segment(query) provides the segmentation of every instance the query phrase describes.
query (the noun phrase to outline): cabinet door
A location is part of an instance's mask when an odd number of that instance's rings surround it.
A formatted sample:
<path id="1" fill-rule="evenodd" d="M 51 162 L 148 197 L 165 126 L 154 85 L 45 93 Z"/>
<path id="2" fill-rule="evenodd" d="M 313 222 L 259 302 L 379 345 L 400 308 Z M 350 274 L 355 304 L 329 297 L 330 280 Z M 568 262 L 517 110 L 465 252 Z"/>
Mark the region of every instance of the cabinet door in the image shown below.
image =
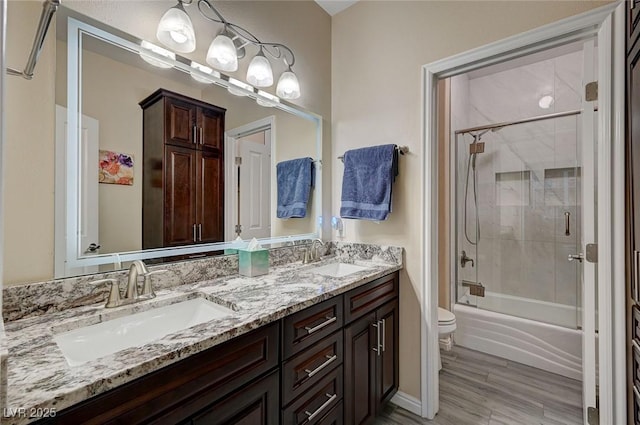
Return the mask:
<path id="1" fill-rule="evenodd" d="M 196 142 L 196 116 L 197 108 L 187 102 L 171 98 L 165 98 L 165 142 L 181 146 L 189 146 L 193 147 Z"/>
<path id="2" fill-rule="evenodd" d="M 207 243 L 216 242 L 224 241 L 224 173 L 222 157 L 218 153 L 204 150 L 198 153 L 197 190 L 198 190 L 197 203 L 197 242 Z"/>
<path id="3" fill-rule="evenodd" d="M 198 138 L 198 143 L 204 147 L 217 150 L 222 157 L 223 144 L 224 122 L 224 113 L 211 109 L 199 108 L 198 119 L 198 129 L 199 133 Z"/>
<path id="4" fill-rule="evenodd" d="M 377 329 L 373 326 L 376 322 L 376 314 L 373 310 L 344 329 L 345 340 L 344 377 L 345 381 L 344 396 L 345 424 L 359 425 L 372 423 L 376 415 L 375 378 L 376 359 L 377 355 L 373 349 L 377 347 Z"/>
<path id="5" fill-rule="evenodd" d="M 196 174 L 197 164 L 196 151 L 172 145 L 165 145 L 165 168 L 164 172 L 165 180 L 164 215 L 164 246 L 172 246 L 190 244 L 194 243 L 196 235 Z"/>
<path id="6" fill-rule="evenodd" d="M 232 425 L 277 425 L 279 418 L 279 376 L 277 370 L 266 377 L 246 387 L 236 391 L 221 401 L 211 406 L 192 418 L 191 425 L 215 425 L 219 424 Z"/>
<path id="7" fill-rule="evenodd" d="M 380 355 L 377 356 L 376 397 L 378 407 L 390 400 L 397 390 L 399 381 L 398 376 L 399 371 L 398 354 L 398 333 L 399 329 L 398 322 L 398 299 L 394 301 L 386 304 L 377 310 L 377 318 L 380 329 L 381 340 Z"/>

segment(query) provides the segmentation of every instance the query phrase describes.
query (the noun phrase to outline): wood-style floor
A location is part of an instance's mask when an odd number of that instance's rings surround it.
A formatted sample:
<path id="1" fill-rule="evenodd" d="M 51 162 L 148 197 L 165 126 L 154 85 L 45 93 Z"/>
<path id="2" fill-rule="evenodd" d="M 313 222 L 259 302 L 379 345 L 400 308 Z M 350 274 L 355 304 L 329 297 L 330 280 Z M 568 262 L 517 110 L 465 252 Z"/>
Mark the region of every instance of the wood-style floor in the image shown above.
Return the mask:
<path id="1" fill-rule="evenodd" d="M 435 419 L 431 421 L 418 417 L 401 408 L 389 403 L 385 411 L 376 421 L 375 425 L 402 425 L 425 424 L 450 425 L 582 425 L 582 386 L 581 382 L 493 356 L 460 347 L 455 347 L 451 352 L 442 352 L 443 368 L 440 373 L 440 409 Z"/>

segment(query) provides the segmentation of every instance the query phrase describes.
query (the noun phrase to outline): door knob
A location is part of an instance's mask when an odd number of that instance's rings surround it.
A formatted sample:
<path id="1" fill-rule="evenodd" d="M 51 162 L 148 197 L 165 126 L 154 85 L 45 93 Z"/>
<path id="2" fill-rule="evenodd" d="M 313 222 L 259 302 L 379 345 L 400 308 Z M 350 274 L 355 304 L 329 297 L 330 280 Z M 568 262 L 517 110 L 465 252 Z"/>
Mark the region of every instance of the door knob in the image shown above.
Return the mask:
<path id="1" fill-rule="evenodd" d="M 568 257 L 568 261 L 571 261 L 576 260 L 582 263 L 584 258 L 584 256 L 581 252 L 580 254 L 569 254 Z"/>
<path id="2" fill-rule="evenodd" d="M 91 253 L 95 252 L 101 248 L 101 244 L 91 243 L 88 247 L 85 253 Z"/>

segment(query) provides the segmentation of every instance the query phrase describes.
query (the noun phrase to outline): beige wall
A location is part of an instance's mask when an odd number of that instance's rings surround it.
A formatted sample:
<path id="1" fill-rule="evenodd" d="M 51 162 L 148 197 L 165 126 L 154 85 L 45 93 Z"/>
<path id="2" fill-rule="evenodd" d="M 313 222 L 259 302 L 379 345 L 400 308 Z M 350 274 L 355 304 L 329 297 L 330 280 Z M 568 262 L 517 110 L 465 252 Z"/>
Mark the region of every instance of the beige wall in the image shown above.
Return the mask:
<path id="1" fill-rule="evenodd" d="M 36 69 L 36 77 L 30 81 L 14 77 L 7 78 L 6 99 L 6 151 L 4 176 L 5 182 L 5 223 L 4 284 L 11 285 L 49 279 L 53 276 L 54 237 L 53 226 L 54 211 L 53 180 L 56 46 L 54 25 L 47 38 Z M 297 55 L 294 69 L 299 77 L 303 96 L 294 103 L 325 117 L 324 134 L 325 156 L 331 152 L 329 134 L 331 67 L 330 17 L 315 3 L 307 1 L 285 2 L 215 2 L 227 19 L 247 27 L 257 36 L 266 40 L 282 42 L 292 48 Z M 155 40 L 155 31 L 158 20 L 167 9 L 175 5 L 174 0 L 125 1 L 85 1 L 67 0 L 63 5 L 144 39 Z M 8 1 L 7 58 L 9 66 L 20 68 L 25 65 L 42 7 L 40 1 Z M 210 42 L 220 27 L 205 20 L 192 8 L 190 10 L 197 36 L 197 50 L 188 56 L 203 63 Z M 243 60 L 236 77 L 243 80 L 248 60 Z M 324 187 L 330 187 L 331 173 L 325 173 Z M 329 209 L 328 191 L 324 203 Z M 273 66 L 276 75 L 283 70 Z M 274 92 L 274 86 L 266 91 Z"/>
<path id="2" fill-rule="evenodd" d="M 346 221 L 345 240 L 400 245 L 406 248 L 406 266 L 401 275 L 400 316 L 400 390 L 415 397 L 420 397 L 420 307 L 422 254 L 422 193 L 423 189 L 421 156 L 423 152 L 420 130 L 421 116 L 421 66 L 432 62 L 590 9 L 604 3 L 573 1 L 525 2 L 441 1 L 407 2 L 399 1 L 361 1 L 332 18 L 332 147 L 337 156 L 349 148 L 388 143 L 410 146 L 410 154 L 400 158 L 400 174 L 394 188 L 394 209 L 388 221 L 381 224 L 361 221 Z M 332 166 L 333 182 L 332 188 L 333 212 L 339 212 L 342 175 L 342 164 L 334 161 Z"/>

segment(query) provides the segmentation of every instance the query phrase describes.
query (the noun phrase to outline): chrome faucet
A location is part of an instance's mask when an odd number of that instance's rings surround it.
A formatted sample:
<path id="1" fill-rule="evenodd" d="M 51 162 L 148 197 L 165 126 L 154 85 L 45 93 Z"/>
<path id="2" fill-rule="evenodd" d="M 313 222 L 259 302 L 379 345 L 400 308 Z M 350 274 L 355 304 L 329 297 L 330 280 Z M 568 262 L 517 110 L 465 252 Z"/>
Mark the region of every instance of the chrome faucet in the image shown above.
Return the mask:
<path id="1" fill-rule="evenodd" d="M 160 270 L 148 271 L 144 263 L 139 260 L 135 260 L 131 265 L 128 272 L 127 285 L 124 295 L 121 294 L 117 279 L 112 278 L 99 280 L 92 282 L 92 284 L 111 283 L 109 295 L 105 307 L 108 308 L 121 306 L 134 303 L 140 301 L 156 297 L 151 284 L 151 275 L 167 272 L 167 270 Z M 138 279 L 140 276 L 144 277 L 144 282 L 141 291 L 138 291 Z"/>
<path id="2" fill-rule="evenodd" d="M 321 239 L 317 238 L 312 241 L 312 242 L 309 248 L 306 248 L 304 252 L 303 264 L 319 261 L 321 257 L 321 254 L 318 247 L 315 245 L 319 244 L 321 248 L 325 246 L 324 242 Z"/>

